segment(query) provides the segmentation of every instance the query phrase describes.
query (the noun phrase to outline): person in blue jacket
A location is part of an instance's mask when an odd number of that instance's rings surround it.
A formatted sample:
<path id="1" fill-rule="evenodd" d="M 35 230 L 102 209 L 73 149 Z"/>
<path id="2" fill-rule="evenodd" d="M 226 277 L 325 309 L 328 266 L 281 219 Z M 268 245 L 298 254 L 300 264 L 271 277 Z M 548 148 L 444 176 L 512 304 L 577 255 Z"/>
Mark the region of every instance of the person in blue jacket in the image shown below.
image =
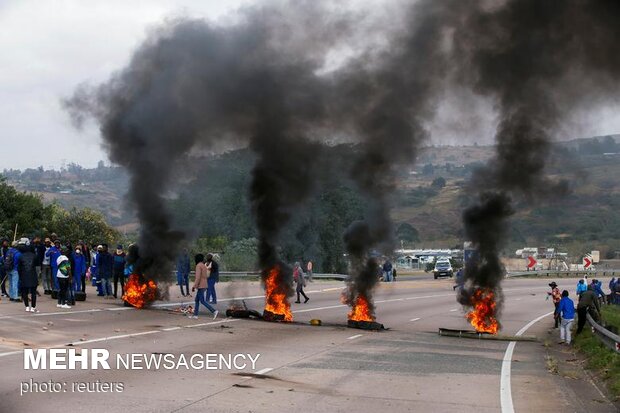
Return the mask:
<path id="1" fill-rule="evenodd" d="M 82 277 L 86 272 L 87 265 L 86 262 L 86 258 L 83 253 L 82 248 L 79 244 L 75 249 L 73 258 L 75 267 L 74 266 L 73 273 L 72 290 L 76 292 L 82 291 Z"/>
<path id="2" fill-rule="evenodd" d="M 98 282 L 100 279 L 103 292 L 106 298 L 113 298 L 113 294 L 112 287 L 110 281 L 113 275 L 114 259 L 112 255 L 108 251 L 108 245 L 104 243 L 102 246 L 102 250 L 99 252 L 97 260 L 97 268 Z"/>
<path id="3" fill-rule="evenodd" d="M 571 328 L 574 320 L 575 314 L 575 309 L 574 302 L 569 298 L 569 294 L 567 290 L 562 291 L 562 297 L 558 306 L 556 313 L 561 318 L 560 331 L 560 344 L 565 343 L 571 345 Z"/>
<path id="4" fill-rule="evenodd" d="M 52 247 L 46 252 L 45 251 L 45 256 L 50 259 L 50 263 L 52 278 L 52 287 L 54 291 L 59 291 L 59 284 L 57 278 L 57 260 L 61 254 L 60 250 L 61 244 L 60 240 L 56 239 Z"/>
<path id="5" fill-rule="evenodd" d="M 576 295 L 579 296 L 588 289 L 588 287 L 584 279 L 580 279 L 577 284 L 576 291 Z"/>

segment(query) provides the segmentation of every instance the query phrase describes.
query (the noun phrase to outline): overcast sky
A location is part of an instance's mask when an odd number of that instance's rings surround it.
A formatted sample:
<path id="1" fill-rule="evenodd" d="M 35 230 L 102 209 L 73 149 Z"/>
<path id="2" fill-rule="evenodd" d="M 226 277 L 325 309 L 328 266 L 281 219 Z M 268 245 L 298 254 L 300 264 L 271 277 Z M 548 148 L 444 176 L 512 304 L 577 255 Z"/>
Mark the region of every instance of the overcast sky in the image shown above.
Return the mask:
<path id="1" fill-rule="evenodd" d="M 167 18 L 178 15 L 216 19 L 233 14 L 237 8 L 254 0 L 27 0 L 0 0 L 0 113 L 0 168 L 58 167 L 65 163 L 75 162 L 91 168 L 100 160 L 108 162 L 97 130 L 93 125 L 82 131 L 75 131 L 59 103 L 62 97 L 69 96 L 79 83 L 88 82 L 96 84 L 106 80 L 112 72 L 123 67 L 138 44 L 146 37 L 148 30 Z M 492 105 L 481 101 L 477 108 L 472 108 L 470 99 L 460 101 L 459 96 L 448 96 L 445 100 L 435 125 L 429 125 L 435 141 L 439 143 L 453 143 L 465 136 L 468 141 L 488 142 L 492 136 L 493 127 Z M 583 112 L 574 122 L 566 126 L 563 136 L 571 138 L 599 134 L 620 133 L 619 102 L 601 102 L 597 107 Z M 366 7 L 380 7 L 376 1 Z M 458 112 L 468 116 L 452 116 Z"/>

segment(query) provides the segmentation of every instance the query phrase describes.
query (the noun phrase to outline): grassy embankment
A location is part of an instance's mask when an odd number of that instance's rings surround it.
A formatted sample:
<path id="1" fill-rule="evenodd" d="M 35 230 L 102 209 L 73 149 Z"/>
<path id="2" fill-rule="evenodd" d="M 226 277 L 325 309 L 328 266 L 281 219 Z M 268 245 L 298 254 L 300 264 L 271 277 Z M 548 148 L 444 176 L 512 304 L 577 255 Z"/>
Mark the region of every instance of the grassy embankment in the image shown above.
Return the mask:
<path id="1" fill-rule="evenodd" d="M 586 367 L 594 372 L 606 385 L 610 393 L 616 400 L 620 399 L 620 354 L 613 351 L 608 348 L 593 334 L 589 328 L 585 328 L 581 335 L 575 338 L 575 348 L 585 355 L 586 359 Z M 620 306 L 614 305 L 605 305 L 602 309 L 602 316 L 604 321 L 607 325 L 616 327 L 616 331 L 620 330 Z"/>

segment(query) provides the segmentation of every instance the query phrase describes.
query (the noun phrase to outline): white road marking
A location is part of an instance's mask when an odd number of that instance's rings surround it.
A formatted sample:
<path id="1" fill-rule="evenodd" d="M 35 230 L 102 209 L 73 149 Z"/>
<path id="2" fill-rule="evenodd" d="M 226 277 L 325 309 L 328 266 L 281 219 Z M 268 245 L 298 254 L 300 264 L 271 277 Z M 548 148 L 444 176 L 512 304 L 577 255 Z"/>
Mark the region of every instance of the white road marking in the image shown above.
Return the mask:
<path id="1" fill-rule="evenodd" d="M 0 353 L 0 357 L 2 357 L 18 354 L 23 353 L 20 351 L 12 351 L 10 352 Z"/>
<path id="2" fill-rule="evenodd" d="M 419 320 L 422 318 L 419 317 L 417 318 L 411 319 L 410 322 L 414 322 Z"/>
<path id="3" fill-rule="evenodd" d="M 263 375 L 273 370 L 273 368 L 264 368 L 254 373 L 254 374 L 259 375 Z"/>
<path id="4" fill-rule="evenodd" d="M 348 340 L 352 340 L 363 336 L 362 334 L 358 334 L 347 338 Z"/>
<path id="5" fill-rule="evenodd" d="M 456 309 L 452 309 L 448 311 L 452 312 L 456 312 L 458 310 Z"/>
<path id="6" fill-rule="evenodd" d="M 500 386 L 500 395 L 501 413 L 514 413 L 514 409 L 511 390 L 511 363 L 516 341 L 511 341 L 508 345 L 502 362 Z M 516 336 L 520 336 L 532 326 L 532 325 L 546 317 L 553 314 L 553 312 L 549 312 L 531 321 L 522 328 L 516 333 Z"/>

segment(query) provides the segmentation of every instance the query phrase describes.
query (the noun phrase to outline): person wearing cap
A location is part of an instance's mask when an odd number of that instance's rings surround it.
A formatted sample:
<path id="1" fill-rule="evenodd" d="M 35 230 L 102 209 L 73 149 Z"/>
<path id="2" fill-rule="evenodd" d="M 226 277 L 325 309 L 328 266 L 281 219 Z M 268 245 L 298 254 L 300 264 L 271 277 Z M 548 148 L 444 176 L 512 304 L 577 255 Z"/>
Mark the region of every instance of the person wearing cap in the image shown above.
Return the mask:
<path id="1" fill-rule="evenodd" d="M 113 294 L 114 298 L 118 298 L 117 294 L 118 290 L 118 284 L 120 281 L 121 289 L 121 298 L 124 292 L 124 273 L 126 258 L 125 260 L 126 255 L 123 249 L 123 245 L 118 244 L 115 252 L 113 256 Z"/>
<path id="2" fill-rule="evenodd" d="M 550 296 L 554 305 L 554 315 L 555 323 L 554 328 L 558 328 L 559 327 L 560 319 L 559 315 L 557 315 L 558 306 L 561 300 L 561 294 L 555 282 L 552 282 L 548 284 L 551 288 L 551 292 L 548 292 L 548 297 Z"/>
<path id="3" fill-rule="evenodd" d="M 42 285 L 44 290 L 44 294 L 50 295 L 52 291 L 52 275 L 50 263 L 50 256 L 47 254 L 52 246 L 50 238 L 45 238 L 44 243 L 43 255 L 41 258 L 41 273 Z"/>
<path id="4" fill-rule="evenodd" d="M 555 312 L 556 318 L 561 318 L 560 337 L 560 344 L 565 343 L 569 345 L 571 344 L 571 328 L 574 320 L 575 312 L 575 308 L 574 303 L 569 297 L 569 292 L 565 289 L 561 294 L 561 299 L 557 307 Z"/>
<path id="5" fill-rule="evenodd" d="M 191 296 L 189 289 L 190 258 L 189 253 L 187 248 L 183 248 L 182 253 L 177 257 L 176 264 L 177 283 L 180 288 L 181 294 L 183 297 L 187 297 Z"/>
<path id="6" fill-rule="evenodd" d="M 580 334 L 585 326 L 587 313 L 589 313 L 595 321 L 598 321 L 600 317 L 600 306 L 599 301 L 596 294 L 593 289 L 592 285 L 589 285 L 586 291 L 582 292 L 579 298 L 577 306 L 578 321 L 576 334 Z"/>
<path id="7" fill-rule="evenodd" d="M 70 261 L 68 257 L 69 249 L 65 246 L 61 247 L 59 258 L 58 256 L 56 263 L 57 270 L 56 277 L 59 287 L 57 306 L 58 308 L 69 309 L 72 307 L 67 304 L 67 294 L 69 287 L 70 278 L 71 274 L 71 268 Z"/>
<path id="8" fill-rule="evenodd" d="M 57 278 L 56 279 L 57 273 L 57 261 L 61 254 L 61 244 L 60 240 L 51 238 L 53 244 L 50 248 L 45 254 L 46 257 L 49 257 L 52 277 L 52 289 L 55 291 L 59 291 L 59 284 Z"/>
<path id="9" fill-rule="evenodd" d="M 87 267 L 86 258 L 84 254 L 80 245 L 77 245 L 73 254 L 73 261 L 74 265 L 73 278 L 71 287 L 74 292 L 78 292 L 82 291 L 82 283 L 85 276 Z"/>
<path id="10" fill-rule="evenodd" d="M 38 275 L 36 269 L 38 258 L 35 252 L 34 246 L 30 245 L 28 239 L 21 239 L 17 248 L 20 253 L 17 264 L 17 270 L 19 274 L 19 281 L 21 292 L 21 296 L 25 306 L 26 312 L 39 312 L 36 308 L 36 302 L 37 296 L 36 291 L 38 284 Z"/>

